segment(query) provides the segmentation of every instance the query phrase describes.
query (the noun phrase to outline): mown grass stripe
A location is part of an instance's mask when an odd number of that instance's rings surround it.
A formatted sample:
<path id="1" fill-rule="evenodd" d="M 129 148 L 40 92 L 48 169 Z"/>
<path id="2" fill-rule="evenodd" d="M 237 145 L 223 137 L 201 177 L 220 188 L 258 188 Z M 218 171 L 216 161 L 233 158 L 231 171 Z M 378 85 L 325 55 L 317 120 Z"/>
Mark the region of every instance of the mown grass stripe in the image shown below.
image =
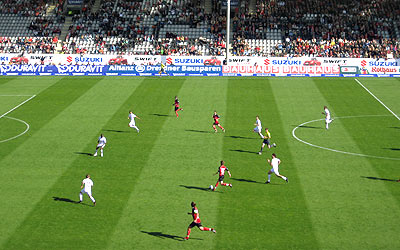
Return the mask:
<path id="1" fill-rule="evenodd" d="M 0 86 L 16 79 L 18 79 L 18 77 L 14 76 L 9 76 L 5 77 L 3 76 L 1 77 L 0 78 Z M 1 90 L 0 92 L 1 94 Z"/>
<path id="2" fill-rule="evenodd" d="M 98 78 L 93 78 L 80 82 L 70 80 L 66 78 L 59 78 L 53 78 L 54 82 L 49 80 L 48 84 L 43 86 L 44 90 L 39 89 L 34 92 L 37 96 L 34 99 L 27 103 L 22 107 L 13 111 L 10 115 L 14 117 L 22 119 L 30 124 L 30 129 L 27 134 L 22 137 L 16 139 L 8 142 L 0 144 L 0 161 L 13 152 L 16 148 L 24 143 L 37 132 L 52 120 L 56 116 L 90 89 L 99 81 L 102 79 Z M 17 89 L 20 84 L 19 80 L 24 81 L 24 78 L 19 78 L 17 82 L 13 83 Z M 12 130 L 10 133 L 14 133 Z"/>
<path id="3" fill-rule="evenodd" d="M 78 159 L 67 165 L 67 169 L 35 208 L 29 217 L 9 241 L 8 246 L 12 247 L 19 246 L 16 242 L 29 242 L 30 246 L 39 249 L 47 248 L 49 243 L 41 241 L 44 235 L 48 238 L 60 240 L 59 248 L 85 249 L 90 248 L 104 248 L 107 244 L 126 204 L 127 200 L 135 186 L 135 181 L 147 159 L 146 154 L 149 154 L 158 135 L 159 129 L 165 120 L 151 114 L 148 109 L 154 105 L 164 105 L 159 109 L 152 109 L 156 113 L 163 113 L 171 108 L 170 101 L 161 98 L 167 93 L 173 95 L 181 87 L 181 82 L 176 80 L 169 82 L 169 91 L 159 88 L 158 79 L 128 78 L 123 78 L 125 87 L 115 83 L 114 90 L 116 96 L 109 96 L 110 100 L 117 98 L 120 104 L 103 102 L 109 108 L 95 113 L 103 115 L 104 123 L 96 119 L 96 135 L 91 132 L 89 143 L 82 150 L 76 149 Z M 58 197 L 68 201 L 77 200 L 79 191 L 79 183 L 86 173 L 90 173 L 94 181 L 94 196 L 98 203 L 95 208 L 74 204 L 70 202 L 54 201 L 52 197 Z M 85 154 L 93 153 L 97 137 L 100 132 L 104 133 L 108 140 L 108 144 L 105 149 L 105 157 L 99 158 L 90 157 Z M 142 119 L 136 121 L 141 131 L 140 135 L 128 127 L 128 112 L 131 108 Z M 86 121 L 82 125 L 85 130 L 92 125 Z M 92 104 L 86 103 L 89 107 L 98 104 L 97 100 L 92 100 Z M 83 204 L 92 204 L 86 196 Z M 97 230 L 87 230 L 89 225 Z M 137 82 L 141 82 L 139 86 L 135 89 Z M 83 237 L 85 241 L 79 240 Z M 53 230 L 49 231 L 50 226 Z M 31 234 L 32 229 L 35 233 Z"/>
<path id="4" fill-rule="evenodd" d="M 85 166 L 79 166 L 80 170 L 76 172 L 76 177 L 69 182 L 59 178 L 80 155 L 74 152 L 80 152 L 91 141 L 95 145 L 97 133 L 113 114 L 118 107 L 128 98 L 137 85 L 123 78 L 119 81 L 113 83 L 113 92 L 107 91 L 110 87 L 110 83 L 102 77 L 78 79 L 69 86 L 65 92 L 57 88 L 51 96 L 62 95 L 57 101 L 48 103 L 51 107 L 57 107 L 57 103 L 63 106 L 68 102 L 68 91 L 77 92 L 74 88 L 81 88 L 86 91 L 72 103 L 60 111 L 44 126 L 26 141 L 16 150 L 1 161 L 2 166 L 7 166 L 2 169 L 3 184 L 10 188 L 1 193 L 1 197 L 4 201 L 4 207 L 1 211 L 4 225 L 4 231 L 1 235 L 1 243 L 8 238 L 5 248 L 17 249 L 32 248 L 40 249 L 49 248 L 49 243 L 45 239 L 52 239 L 60 243 L 64 241 L 63 220 L 75 221 L 75 218 L 68 217 L 68 213 L 63 214 L 61 209 L 53 209 L 61 204 L 51 197 L 63 197 L 65 190 L 79 190 L 79 183 L 86 172 L 83 168 Z M 49 220 L 49 218 L 56 218 L 60 220 L 61 229 L 52 226 L 58 220 Z M 30 111 L 37 113 L 41 111 L 41 106 L 37 105 L 35 110 Z M 64 185 L 61 189 L 57 189 L 59 184 Z M 87 89 L 86 84 L 92 87 Z"/>
<path id="5" fill-rule="evenodd" d="M 226 117 L 225 112 L 226 82 L 219 79 L 206 79 L 193 77 L 185 81 L 180 91 L 166 96 L 169 108 L 168 116 L 162 128 L 146 164 L 136 182 L 135 188 L 126 207 L 114 234 L 109 249 L 120 249 L 129 246 L 139 249 L 184 249 L 213 248 L 215 241 L 215 235 L 210 232 L 202 232 L 194 227 L 190 239 L 187 243 L 182 241 L 186 234 L 186 229 L 193 219 L 187 213 L 191 211 L 190 205 L 191 201 L 197 202 L 204 226 L 217 227 L 217 201 L 221 192 L 212 193 L 206 188 L 215 182 L 215 178 L 212 174 L 216 171 L 221 155 L 223 133 L 214 133 L 212 127 L 212 115 L 215 108 L 221 115 L 222 125 Z M 176 119 L 172 106 L 174 95 L 178 95 L 184 111 L 180 111 L 180 117 Z"/>
<path id="6" fill-rule="evenodd" d="M 218 236 L 218 244 L 216 249 L 261 249 L 265 248 L 278 249 L 315 249 L 319 246 L 314 231 L 306 202 L 300 182 L 297 169 L 294 165 L 294 157 L 289 148 L 289 143 L 281 117 L 278 112 L 279 108 L 269 80 L 264 78 L 249 78 L 244 85 L 241 79 L 229 79 L 228 98 L 227 126 L 235 128 L 229 135 L 225 136 L 224 143 L 224 157 L 232 172 L 232 177 L 225 180 L 233 183 L 232 191 L 227 195 L 221 196 L 219 207 L 220 232 Z M 262 141 L 253 131 L 256 115 L 259 115 L 264 129 L 268 127 L 271 131 L 272 141 L 277 143 L 279 147 L 270 149 L 265 148 L 262 155 L 258 155 Z M 280 172 L 290 179 L 289 184 L 273 176 L 269 185 L 264 184 L 267 178 L 266 172 L 270 169 L 266 161 L 274 151 L 282 161 Z"/>
<path id="7" fill-rule="evenodd" d="M 400 124 L 396 116 L 391 116 L 374 119 L 354 119 L 342 123 L 347 132 L 362 153 L 367 154 L 372 154 L 382 156 L 395 157 L 399 157 L 395 150 L 389 150 L 394 147 L 397 147 L 400 136 L 391 132 Z M 341 109 L 336 113 L 340 116 L 343 110 L 352 110 L 355 103 L 358 108 L 367 111 L 378 114 L 390 114 L 388 110 L 374 99 L 369 93 L 356 84 L 337 82 L 331 85 L 326 85 L 319 81 L 314 81 L 323 96 L 334 106 Z M 389 160 L 375 159 L 368 158 L 367 161 L 376 174 L 375 178 L 390 179 L 394 179 L 398 178 L 398 162 Z M 385 203 L 390 205 L 390 198 L 397 200 L 397 207 L 400 203 L 399 189 L 393 183 L 384 181 L 376 184 L 377 186 L 383 185 L 389 190 L 392 195 Z M 331 92 L 338 88 L 344 89 L 344 94 L 337 96 L 332 96 Z M 380 90 L 383 96 L 393 96 L 393 88 L 388 88 L 386 93 L 382 88 Z M 400 95 L 400 91 L 397 89 L 397 95 Z M 379 138 L 376 134 L 380 135 Z"/>
<path id="8" fill-rule="evenodd" d="M 382 203 L 388 197 L 370 197 L 371 192 L 381 193 L 385 192 L 383 186 L 376 185 L 375 190 L 371 191 L 371 186 L 365 184 L 362 173 L 368 175 L 373 174 L 374 170 L 368 159 L 344 155 L 318 149 L 311 148 L 298 142 L 291 144 L 292 152 L 296 152 L 296 164 L 302 168 L 300 175 L 316 233 L 322 249 L 352 249 L 361 247 L 368 249 L 379 248 L 378 245 L 385 249 L 390 245 L 386 237 L 380 237 L 388 230 L 381 227 L 387 216 L 382 214 L 376 215 L 376 211 L 384 211 L 380 207 Z M 280 92 L 279 101 L 280 112 L 291 111 L 294 119 L 286 116 L 285 123 L 290 124 L 297 119 L 297 124 L 323 116 L 321 113 L 324 105 L 328 106 L 334 116 L 381 114 L 381 110 L 369 108 L 367 104 L 371 97 L 365 99 L 368 94 L 354 89 L 353 79 L 317 79 L 311 80 L 305 78 L 301 80 L 308 83 L 299 84 L 299 80 L 295 81 L 286 81 L 287 90 Z M 360 148 L 356 140 L 352 136 L 354 131 L 347 131 L 344 120 L 339 119 L 331 123 L 329 131 L 324 130 L 324 122 L 310 124 L 310 126 L 301 129 L 300 134 L 323 146 L 330 145 L 342 150 L 354 150 L 359 152 Z M 292 103 L 291 100 L 297 100 L 302 97 L 302 102 Z M 292 127 L 288 127 L 287 132 L 291 131 Z M 392 223 L 387 225 L 393 229 Z"/>

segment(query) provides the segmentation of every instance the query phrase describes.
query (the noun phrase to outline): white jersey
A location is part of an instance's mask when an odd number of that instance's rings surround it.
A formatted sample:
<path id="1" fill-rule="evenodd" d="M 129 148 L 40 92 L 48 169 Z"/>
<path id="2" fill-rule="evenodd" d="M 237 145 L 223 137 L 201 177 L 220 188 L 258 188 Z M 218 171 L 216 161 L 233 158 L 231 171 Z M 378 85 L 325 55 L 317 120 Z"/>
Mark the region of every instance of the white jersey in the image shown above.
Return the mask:
<path id="1" fill-rule="evenodd" d="M 330 119 L 330 110 L 329 112 L 328 108 L 325 108 L 324 110 L 326 118 L 326 119 Z"/>
<path id="2" fill-rule="evenodd" d="M 98 140 L 98 146 L 104 146 L 105 145 L 107 141 L 105 137 L 104 136 L 102 137 L 100 136 Z"/>
<path id="3" fill-rule="evenodd" d="M 131 113 L 129 114 L 129 118 L 131 121 L 131 123 L 135 123 L 135 119 L 134 121 L 135 117 L 137 117 L 135 114 Z"/>
<path id="4" fill-rule="evenodd" d="M 83 190 L 88 193 L 91 193 L 91 189 L 94 184 L 92 180 L 89 178 L 85 178 L 82 182 L 84 186 L 84 189 Z"/>
<path id="5" fill-rule="evenodd" d="M 279 167 L 280 161 L 280 159 L 278 158 L 274 158 L 271 160 L 271 164 L 274 169 Z"/>
<path id="6" fill-rule="evenodd" d="M 258 118 L 256 121 L 256 125 L 259 129 L 260 128 L 262 127 L 261 122 Z"/>

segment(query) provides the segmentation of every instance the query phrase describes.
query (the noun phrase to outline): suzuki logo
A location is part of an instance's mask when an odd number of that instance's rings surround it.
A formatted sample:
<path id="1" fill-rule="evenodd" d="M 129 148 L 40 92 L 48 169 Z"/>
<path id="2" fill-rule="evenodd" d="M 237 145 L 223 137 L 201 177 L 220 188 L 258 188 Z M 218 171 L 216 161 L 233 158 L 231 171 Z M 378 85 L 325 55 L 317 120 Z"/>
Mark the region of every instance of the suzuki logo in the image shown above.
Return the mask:
<path id="1" fill-rule="evenodd" d="M 70 63 L 72 62 L 72 57 L 70 56 L 67 57 L 67 62 Z"/>
<path id="2" fill-rule="evenodd" d="M 368 64 L 367 63 L 366 60 L 362 60 L 361 62 L 361 66 L 364 67 Z"/>
<path id="3" fill-rule="evenodd" d="M 168 64 L 172 64 L 172 58 L 170 57 L 166 59 L 166 63 Z"/>
<path id="4" fill-rule="evenodd" d="M 270 60 L 269 59 L 265 59 L 264 62 L 265 65 L 269 65 L 270 64 Z"/>

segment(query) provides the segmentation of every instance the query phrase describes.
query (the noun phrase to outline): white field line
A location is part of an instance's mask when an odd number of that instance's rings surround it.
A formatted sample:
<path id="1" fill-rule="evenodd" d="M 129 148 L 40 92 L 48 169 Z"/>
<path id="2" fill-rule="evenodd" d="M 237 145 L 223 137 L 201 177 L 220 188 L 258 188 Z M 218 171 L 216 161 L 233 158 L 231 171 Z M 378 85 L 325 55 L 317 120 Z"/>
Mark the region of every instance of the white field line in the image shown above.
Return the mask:
<path id="1" fill-rule="evenodd" d="M 0 118 L 4 117 L 5 116 L 21 106 L 35 97 L 36 97 L 36 95 L 32 95 L 32 96 L 18 105 L 8 111 L 0 116 Z"/>
<path id="2" fill-rule="evenodd" d="M 398 117 L 390 108 L 389 108 L 378 98 L 368 89 L 357 79 L 354 80 L 362 87 L 372 96 L 381 104 L 392 114 L 400 121 L 399 115 Z"/>
<path id="3" fill-rule="evenodd" d="M 310 143 L 301 139 L 296 136 L 295 132 L 298 128 L 310 123 L 314 123 L 313 122 L 325 120 L 325 118 L 321 118 L 323 119 L 317 119 L 305 122 L 295 127 L 292 131 L 292 136 L 297 140 L 300 142 L 313 147 L 322 149 L 334 152 L 339 153 L 356 156 L 367 157 L 380 159 L 395 160 L 400 160 L 400 158 L 395 158 L 379 156 L 370 155 L 355 153 L 338 150 L 321 146 Z M 335 119 L 353 118 L 372 117 L 386 117 L 391 115 L 362 115 L 360 116 L 351 116 L 339 117 L 335 117 Z"/>
<path id="4" fill-rule="evenodd" d="M 0 143 L 6 142 L 17 138 L 25 134 L 30 128 L 29 124 L 22 120 L 16 118 L 5 116 L 5 118 L 6 118 L 18 121 L 24 123 L 26 126 L 26 130 L 21 133 L 13 137 L 3 140 L 0 141 Z"/>

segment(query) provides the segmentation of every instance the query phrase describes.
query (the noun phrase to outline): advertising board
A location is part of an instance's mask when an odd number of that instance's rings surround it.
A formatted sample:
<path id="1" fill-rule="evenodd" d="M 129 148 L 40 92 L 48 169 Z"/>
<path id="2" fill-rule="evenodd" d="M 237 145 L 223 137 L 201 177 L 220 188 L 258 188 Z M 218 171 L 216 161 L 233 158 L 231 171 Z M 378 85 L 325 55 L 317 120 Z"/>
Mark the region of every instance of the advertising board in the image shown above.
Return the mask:
<path id="1" fill-rule="evenodd" d="M 61 74 L 65 75 L 86 74 L 119 75 L 157 75 L 162 63 L 166 65 L 166 70 L 170 76 L 187 75 L 209 75 L 232 76 L 353 76 L 398 77 L 400 73 L 400 59 L 394 59 L 344 58 L 285 57 L 230 57 L 224 66 L 225 57 L 199 56 L 175 56 L 143 55 L 113 55 L 57 54 L 0 54 L 0 70 L 2 75 L 17 74 L 21 75 L 36 74 Z"/>

